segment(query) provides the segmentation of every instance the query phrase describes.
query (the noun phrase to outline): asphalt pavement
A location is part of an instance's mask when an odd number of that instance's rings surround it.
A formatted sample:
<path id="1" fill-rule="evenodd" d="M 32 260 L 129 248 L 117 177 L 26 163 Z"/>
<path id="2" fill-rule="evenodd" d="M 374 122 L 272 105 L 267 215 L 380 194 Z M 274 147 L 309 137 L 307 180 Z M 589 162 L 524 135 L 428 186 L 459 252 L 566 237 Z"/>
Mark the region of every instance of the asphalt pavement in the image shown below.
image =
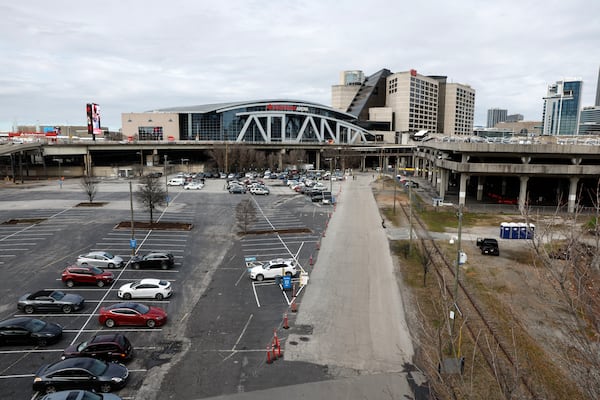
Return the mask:
<path id="1" fill-rule="evenodd" d="M 329 221 L 321 244 L 318 258 L 298 307 L 297 315 L 289 329 L 289 334 L 284 343 L 284 360 L 304 362 L 326 366 L 333 379 L 216 397 L 210 399 L 262 399 L 271 398 L 302 399 L 330 399 L 427 398 L 426 383 L 411 363 L 414 352 L 404 313 L 404 308 L 385 231 L 370 186 L 372 174 L 359 174 L 356 179 L 349 179 L 342 185 L 337 197 L 338 201 Z"/>

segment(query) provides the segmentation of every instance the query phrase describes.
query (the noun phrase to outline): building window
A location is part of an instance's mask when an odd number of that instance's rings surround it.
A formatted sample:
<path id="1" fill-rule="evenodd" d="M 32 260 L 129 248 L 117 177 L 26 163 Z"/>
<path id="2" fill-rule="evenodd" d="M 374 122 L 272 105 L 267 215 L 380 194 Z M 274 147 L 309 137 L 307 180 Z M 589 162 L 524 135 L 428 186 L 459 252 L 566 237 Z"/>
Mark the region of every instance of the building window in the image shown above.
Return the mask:
<path id="1" fill-rule="evenodd" d="M 138 127 L 138 134 L 139 140 L 163 140 L 163 127 Z"/>

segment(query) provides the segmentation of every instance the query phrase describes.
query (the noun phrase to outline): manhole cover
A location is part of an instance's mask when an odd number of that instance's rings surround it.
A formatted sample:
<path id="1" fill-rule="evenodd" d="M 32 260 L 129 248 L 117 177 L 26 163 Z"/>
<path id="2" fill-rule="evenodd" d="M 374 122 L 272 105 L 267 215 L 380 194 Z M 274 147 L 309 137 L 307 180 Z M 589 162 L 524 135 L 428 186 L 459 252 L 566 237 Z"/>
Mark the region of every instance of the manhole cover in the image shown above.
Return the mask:
<path id="1" fill-rule="evenodd" d="M 298 345 L 298 342 L 294 341 L 289 341 L 288 343 L 291 345 Z"/>
<path id="2" fill-rule="evenodd" d="M 310 340 L 310 338 L 303 336 L 302 335 L 299 339 L 301 340 L 299 341 L 303 341 L 306 342 Z"/>

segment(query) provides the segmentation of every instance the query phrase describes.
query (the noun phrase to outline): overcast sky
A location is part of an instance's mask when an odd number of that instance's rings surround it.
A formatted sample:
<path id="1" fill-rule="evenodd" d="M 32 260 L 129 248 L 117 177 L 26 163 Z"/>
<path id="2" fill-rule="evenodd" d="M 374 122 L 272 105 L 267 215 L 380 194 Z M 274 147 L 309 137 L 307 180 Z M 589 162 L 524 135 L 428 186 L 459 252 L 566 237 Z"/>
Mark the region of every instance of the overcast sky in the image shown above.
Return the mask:
<path id="1" fill-rule="evenodd" d="M 548 84 L 567 77 L 580 77 L 584 81 L 582 106 L 593 105 L 600 63 L 600 0 L 497 0 L 418 1 L 238 0 L 209 1 L 155 0 L 103 0 L 99 1 L 28 0 L 0 4 L 0 130 L 10 130 L 13 125 L 85 124 L 85 102 L 100 104 L 103 125 L 115 130 L 121 128 L 121 114 L 162 108 L 234 101 L 281 98 L 305 100 L 331 105 L 331 85 L 338 84 L 340 71 L 358 69 L 369 75 L 383 68 L 398 72 L 414 69 L 425 75 L 446 75 L 450 81 L 468 84 L 476 90 L 475 125 L 486 125 L 487 109 L 497 107 L 525 115 L 525 120 L 541 120 L 543 100 Z"/>

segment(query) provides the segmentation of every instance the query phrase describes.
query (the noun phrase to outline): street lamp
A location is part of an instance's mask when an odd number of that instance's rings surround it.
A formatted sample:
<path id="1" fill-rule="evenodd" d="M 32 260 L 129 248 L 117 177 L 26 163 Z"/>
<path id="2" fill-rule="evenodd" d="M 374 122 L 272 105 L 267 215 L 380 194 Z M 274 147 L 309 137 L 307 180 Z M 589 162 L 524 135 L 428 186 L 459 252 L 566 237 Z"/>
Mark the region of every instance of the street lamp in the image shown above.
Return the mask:
<path id="1" fill-rule="evenodd" d="M 330 174 L 329 178 L 330 182 L 330 193 L 333 193 L 332 189 L 333 175 L 333 158 L 326 158 L 325 160 L 329 162 L 330 170 Z"/>
<path id="2" fill-rule="evenodd" d="M 166 197 L 166 205 L 168 206 L 169 201 L 168 186 L 167 166 L 168 162 L 168 158 L 166 154 L 164 156 L 164 173 L 165 179 Z"/>

